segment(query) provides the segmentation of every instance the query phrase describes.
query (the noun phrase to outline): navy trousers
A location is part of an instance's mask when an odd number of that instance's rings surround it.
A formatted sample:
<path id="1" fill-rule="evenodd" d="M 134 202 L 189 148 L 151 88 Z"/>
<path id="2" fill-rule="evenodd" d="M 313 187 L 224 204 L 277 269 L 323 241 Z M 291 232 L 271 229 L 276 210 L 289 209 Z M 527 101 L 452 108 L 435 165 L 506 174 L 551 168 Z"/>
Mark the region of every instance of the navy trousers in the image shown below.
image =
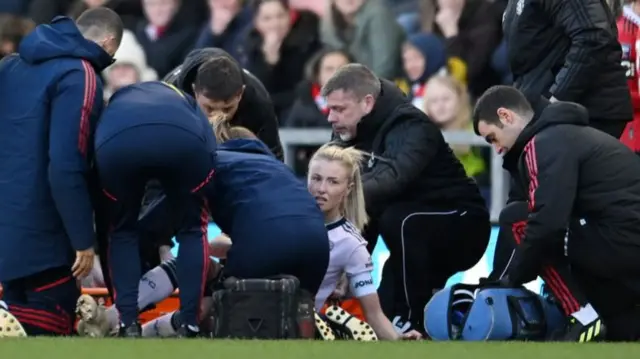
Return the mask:
<path id="1" fill-rule="evenodd" d="M 180 243 L 177 270 L 181 288 L 180 303 L 184 322 L 188 325 L 197 325 L 201 298 L 205 284 L 208 261 L 208 210 L 206 201 L 200 193 L 212 178 L 214 171 L 214 156 L 203 141 L 194 134 L 175 126 L 160 124 L 135 126 L 119 133 L 96 149 L 96 163 L 103 192 L 106 198 L 110 229 L 107 253 L 107 260 L 115 304 L 120 314 L 121 323 L 127 327 L 137 320 L 138 282 L 142 275 L 140 253 L 141 234 L 138 225 L 138 219 L 146 183 L 156 178 L 163 187 L 170 205 L 172 219 L 178 226 L 177 239 Z"/>
<path id="2" fill-rule="evenodd" d="M 224 271 L 224 277 L 251 278 L 263 278 L 279 275 L 291 275 L 297 277 L 300 281 L 301 288 L 306 290 L 315 296 L 319 289 L 328 267 L 329 261 L 329 242 L 326 230 L 322 221 L 310 220 L 303 218 L 292 218 L 270 219 L 268 226 L 269 230 L 251 221 L 241 228 L 235 229 L 230 233 L 233 244 L 228 254 Z"/>
<path id="3" fill-rule="evenodd" d="M 29 336 L 69 336 L 74 332 L 75 312 L 76 302 L 80 294 L 80 290 L 69 268 L 54 268 L 30 276 L 1 283 L 3 287 L 3 300 L 8 304 L 9 310 L 20 322 Z"/>

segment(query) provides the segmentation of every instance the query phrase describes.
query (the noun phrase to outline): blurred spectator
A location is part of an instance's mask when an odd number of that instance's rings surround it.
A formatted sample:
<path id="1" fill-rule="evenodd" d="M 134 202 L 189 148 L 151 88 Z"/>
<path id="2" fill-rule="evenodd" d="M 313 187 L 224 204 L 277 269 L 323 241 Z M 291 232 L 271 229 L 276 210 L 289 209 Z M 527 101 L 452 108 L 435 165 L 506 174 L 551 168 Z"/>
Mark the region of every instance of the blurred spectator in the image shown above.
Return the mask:
<path id="1" fill-rule="evenodd" d="M 407 34 L 410 35 L 420 32 L 421 22 L 419 0 L 387 0 L 387 2 L 394 13 L 397 14 L 397 21 Z"/>
<path id="2" fill-rule="evenodd" d="M 424 100 L 424 110 L 429 116 L 431 120 L 435 123 L 444 131 L 466 131 L 473 132 L 471 117 L 471 104 L 469 95 L 464 85 L 457 81 L 452 76 L 434 76 L 427 82 Z M 467 145 L 451 145 L 450 147 L 463 166 L 468 176 L 476 178 L 483 175 L 487 175 L 487 170 L 485 161 L 479 150 Z"/>
<path id="3" fill-rule="evenodd" d="M 207 23 L 203 27 L 195 44 L 195 48 L 217 47 L 223 49 L 236 59 L 239 59 L 238 51 L 240 46 L 241 37 L 244 33 L 246 28 L 251 24 L 252 18 L 252 14 L 248 6 L 243 6 L 243 0 L 208 0 L 210 12 L 210 17 Z"/>
<path id="4" fill-rule="evenodd" d="M 501 84 L 508 85 L 513 84 L 513 76 L 510 70 L 508 61 L 507 48 L 506 41 L 502 40 L 499 45 L 494 52 L 492 56 L 491 65 L 494 70 L 498 74 Z"/>
<path id="5" fill-rule="evenodd" d="M 157 73 L 147 65 L 147 59 L 141 46 L 137 41 L 134 34 L 131 31 L 125 30 L 119 49 L 115 54 L 115 63 L 103 71 L 103 75 L 105 79 L 104 96 L 106 101 L 116 91 L 122 87 L 130 85 L 139 82 L 150 81 L 154 81 L 158 79 Z"/>
<path id="6" fill-rule="evenodd" d="M 467 77 L 469 91 L 473 97 L 477 97 L 489 87 L 500 82 L 497 75 L 490 66 L 491 57 L 501 38 L 501 14 L 497 13 L 496 6 L 486 0 L 423 0 L 421 4 L 422 30 L 426 32 L 432 32 L 445 38 L 448 56 L 454 56 L 464 60 L 467 66 Z"/>
<path id="7" fill-rule="evenodd" d="M 328 109 L 324 97 L 320 96 L 321 89 L 327 81 L 341 66 L 354 62 L 354 60 L 349 54 L 342 50 L 324 49 L 317 53 L 309 62 L 307 69 L 306 79 L 301 82 L 298 87 L 296 93 L 296 99 L 286 121 L 282 121 L 284 126 L 293 127 L 331 127 L 327 120 Z"/>
<path id="8" fill-rule="evenodd" d="M 141 1 L 121 0 L 75 0 L 73 4 L 70 7 L 68 12 L 69 16 L 75 19 L 83 12 L 90 8 L 101 7 L 99 6 L 110 8 L 119 14 L 124 24 L 126 29 L 135 29 L 135 26 L 138 21 L 143 15 L 142 10 Z"/>
<path id="9" fill-rule="evenodd" d="M 355 57 L 356 61 L 365 65 L 380 77 L 393 79 L 401 74 L 401 47 L 405 37 L 404 31 L 396 21 L 394 15 L 383 0 L 330 0 L 330 11 L 323 17 L 321 32 L 321 38 L 326 47 L 346 49 Z"/>
<path id="10" fill-rule="evenodd" d="M 306 10 L 311 11 L 315 13 L 319 16 L 323 16 L 326 10 L 326 1 L 312 0 L 290 0 L 290 8 L 297 10 Z"/>
<path id="11" fill-rule="evenodd" d="M 447 59 L 444 41 L 439 37 L 433 34 L 415 34 L 410 36 L 403 46 L 403 62 L 405 77 L 395 82 L 411 98 L 414 105 L 419 108 L 423 108 L 423 102 L 425 86 L 426 81 L 434 75 L 450 73 L 454 78 L 462 83 L 465 83 L 466 77 L 466 67 L 460 59 L 454 57 Z"/>
<path id="12" fill-rule="evenodd" d="M 287 0 L 257 0 L 253 5 L 254 25 L 250 30 L 241 50 L 241 64 L 261 81 L 271 96 L 277 116 L 284 119 L 295 98 L 295 91 L 296 87 L 304 77 L 304 72 L 307 61 L 317 52 L 320 47 L 318 31 L 319 19 L 314 13 L 306 11 L 294 11 L 290 10 Z"/>
<path id="13" fill-rule="evenodd" d="M 136 28 L 136 38 L 143 48 L 150 66 L 157 72 L 158 76 L 162 77 L 168 73 L 175 67 L 181 64 L 183 59 L 192 47 L 197 31 L 196 27 L 188 23 L 182 24 L 174 18 L 179 10 L 180 0 L 142 0 L 146 19 L 139 22 Z"/>
<path id="14" fill-rule="evenodd" d="M 2 0 L 0 3 L 0 14 L 25 15 L 27 11 L 29 3 L 29 0 Z"/>
<path id="15" fill-rule="evenodd" d="M 508 61 L 507 54 L 506 42 L 503 38 L 502 25 L 501 27 L 501 36 L 502 40 L 492 55 L 491 62 L 491 66 L 496 73 L 498 74 L 501 84 L 508 85 L 513 85 L 513 77 L 511 73 Z M 499 14 L 503 14 L 505 11 L 508 4 L 508 0 L 493 0 L 494 13 Z"/>
<path id="16" fill-rule="evenodd" d="M 420 13 L 409 12 L 407 13 L 403 13 L 398 16 L 397 19 L 398 24 L 402 27 L 406 34 L 409 35 L 415 34 L 420 32 L 421 28 L 421 22 Z"/>
<path id="17" fill-rule="evenodd" d="M 284 125 L 290 127 L 314 127 L 319 128 L 321 127 L 330 128 L 331 126 L 327 120 L 328 110 L 325 99 L 320 93 L 322 87 L 340 67 L 355 61 L 353 57 L 348 53 L 342 50 L 328 49 L 323 49 L 316 54 L 309 62 L 307 69 L 306 79 L 299 85 L 296 94 L 297 97 L 290 114 Z M 319 146 L 310 145 L 312 146 L 297 146 L 295 150 L 295 158 L 292 166 L 295 174 L 301 177 L 306 177 L 309 161 L 313 154 L 318 150 Z"/>
<path id="18" fill-rule="evenodd" d="M 56 16 L 65 14 L 74 0 L 30 0 L 22 2 L 28 4 L 27 11 L 24 15 L 32 20 L 37 24 L 48 23 Z M 6 1 L 8 0 L 0 0 L 0 4 Z M 10 3 L 13 0 L 9 0 Z"/>
<path id="19" fill-rule="evenodd" d="M 23 37 L 32 31 L 36 24 L 30 20 L 15 15 L 7 14 L 0 14 L 0 58 L 1 58 L 17 51 L 18 46 Z"/>

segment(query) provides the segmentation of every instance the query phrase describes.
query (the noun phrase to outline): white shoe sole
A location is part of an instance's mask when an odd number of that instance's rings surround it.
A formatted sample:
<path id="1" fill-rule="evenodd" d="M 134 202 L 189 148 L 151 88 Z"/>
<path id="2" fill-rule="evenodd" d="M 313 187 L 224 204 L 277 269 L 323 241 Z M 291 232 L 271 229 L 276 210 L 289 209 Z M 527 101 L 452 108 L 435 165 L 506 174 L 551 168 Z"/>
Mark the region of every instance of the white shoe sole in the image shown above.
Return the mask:
<path id="1" fill-rule="evenodd" d="M 23 337 L 27 337 L 26 331 L 15 316 L 9 312 L 5 310 L 0 308 L 0 338 Z"/>
<path id="2" fill-rule="evenodd" d="M 348 332 L 354 340 L 361 341 L 377 341 L 378 339 L 372 327 L 367 323 L 355 317 L 340 307 L 334 305 L 327 309 L 326 313 L 327 319 L 339 326 Z"/>
<path id="3" fill-rule="evenodd" d="M 332 330 L 329 326 L 318 314 L 314 312 L 314 316 L 316 329 L 318 334 L 322 340 L 332 341 L 335 340 L 335 335 Z"/>
<path id="4" fill-rule="evenodd" d="M 109 332 L 109 325 L 105 321 L 104 315 L 100 315 L 101 308 L 92 296 L 84 294 L 80 296 L 77 301 L 75 314 L 79 317 L 78 328 L 78 333 L 80 336 L 95 337 L 105 337 Z"/>

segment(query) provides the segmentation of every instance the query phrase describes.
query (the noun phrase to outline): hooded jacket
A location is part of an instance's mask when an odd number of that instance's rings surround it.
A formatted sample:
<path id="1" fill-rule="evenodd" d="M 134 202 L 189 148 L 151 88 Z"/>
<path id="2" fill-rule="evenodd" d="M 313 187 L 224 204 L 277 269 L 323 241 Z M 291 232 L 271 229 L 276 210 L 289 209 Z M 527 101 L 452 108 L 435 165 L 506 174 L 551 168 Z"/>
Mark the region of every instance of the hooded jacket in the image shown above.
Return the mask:
<path id="1" fill-rule="evenodd" d="M 158 80 L 158 76 L 155 70 L 154 70 L 148 65 L 146 56 L 143 49 L 136 39 L 134 34 L 130 30 L 125 30 L 121 41 L 120 46 L 115 54 L 115 61 L 112 66 L 104 70 L 103 74 L 107 82 L 105 87 L 105 99 L 108 99 L 112 94 L 109 90 L 109 85 L 108 81 L 109 75 L 114 66 L 120 65 L 130 65 L 135 69 L 139 76 L 141 82 L 154 81 Z"/>
<path id="2" fill-rule="evenodd" d="M 12 280 L 52 268 L 72 265 L 75 250 L 86 250 L 94 244 L 93 211 L 87 178 L 93 153 L 93 136 L 96 123 L 103 108 L 102 82 L 97 74 L 112 63 L 112 58 L 97 44 L 85 39 L 70 18 L 58 17 L 48 25 L 40 25 L 20 43 L 19 54 L 5 58 L 0 66 L 0 181 L 0 259 L 0 281 Z"/>
<path id="3" fill-rule="evenodd" d="M 255 140 L 236 139 L 228 141 L 220 145 L 217 158 L 216 173 L 216 179 L 208 195 L 214 221 L 222 230 L 233 238 L 233 230 L 252 222 L 252 218 L 268 221 L 282 217 L 316 217 L 324 224 L 323 216 L 314 199 L 308 191 L 304 182 L 297 178 L 290 168 L 276 160 L 262 142 Z"/>
<path id="4" fill-rule="evenodd" d="M 274 155 L 280 160 L 284 161 L 284 153 L 280 141 L 278 129 L 278 120 L 269 94 L 262 83 L 253 75 L 245 70 L 244 77 L 245 90 L 236 113 L 231 121 L 232 126 L 241 126 L 249 129 L 270 148 Z M 233 57 L 223 50 L 218 48 L 205 48 L 191 51 L 182 64 L 170 72 L 163 80 L 194 96 L 192 87 L 199 67 L 209 59 L 220 56 L 226 56 L 237 62 Z"/>
<path id="5" fill-rule="evenodd" d="M 303 181 L 299 180 L 288 166 L 278 161 L 261 141 L 255 140 L 235 139 L 219 144 L 216 159 L 216 173 L 215 180 L 205 188 L 213 220 L 223 232 L 234 238 L 234 232 L 242 228 L 265 224 L 282 217 L 317 219 L 319 224 L 324 224 L 323 216 L 314 199 L 309 193 Z M 157 233 L 173 233 L 165 228 L 172 222 L 165 217 L 170 214 L 164 194 L 152 202 L 142 214 L 140 220 L 141 227 L 147 231 Z M 260 235 L 274 234 L 264 228 L 258 227 Z"/>
<path id="6" fill-rule="evenodd" d="M 414 105 L 421 108 L 427 81 L 432 77 L 441 74 L 449 74 L 460 83 L 467 84 L 467 67 L 464 61 L 458 57 L 447 54 L 446 49 L 446 42 L 438 36 L 434 34 L 419 33 L 409 36 L 406 43 L 411 45 L 419 51 L 425 60 L 425 66 L 423 72 L 419 78 L 413 81 L 406 77 L 398 79 L 396 83 L 408 96 L 414 100 Z"/>
<path id="7" fill-rule="evenodd" d="M 239 50 L 246 28 L 252 24 L 253 16 L 253 11 L 248 7 L 242 8 L 228 24 L 223 32 L 219 34 L 213 34 L 211 28 L 211 23 L 214 19 L 209 19 L 203 26 L 197 39 L 194 48 L 199 49 L 211 47 L 221 48 L 227 52 L 237 60 L 240 56 Z"/>
<path id="8" fill-rule="evenodd" d="M 271 97 L 276 113 L 281 119 L 286 117 L 290 110 L 295 98 L 295 88 L 303 79 L 306 65 L 309 60 L 321 47 L 318 34 L 319 20 L 317 15 L 306 11 L 293 11 L 291 28 L 283 41 L 279 51 L 280 56 L 278 62 L 270 65 L 266 60 L 262 48 L 264 40 L 259 31 L 253 27 L 248 30 L 242 46 L 240 60 L 244 67 L 259 79 L 264 85 Z"/>
<path id="9" fill-rule="evenodd" d="M 423 112 L 412 105 L 397 86 L 386 80 L 381 80 L 382 88 L 372 111 L 359 122 L 355 139 L 343 145 L 354 146 L 368 154 L 368 161 L 364 164 L 362 180 L 367 211 L 371 217 L 376 218 L 391 204 L 401 202 L 418 202 L 437 207 L 463 209 L 488 218 L 487 208 L 475 181 L 467 176 L 464 169 L 447 144 L 440 130 Z"/>
<path id="10" fill-rule="evenodd" d="M 633 119 L 631 100 L 625 76 L 625 70 L 621 64 L 622 50 L 617 38 L 616 20 L 602 0 L 514 0 L 509 2 L 503 16 L 503 28 L 508 51 L 508 58 L 516 87 L 532 101 L 540 96 L 578 103 L 586 107 L 592 120 L 629 121 Z"/>
<path id="11" fill-rule="evenodd" d="M 630 250 L 640 250 L 640 163 L 634 153 L 613 137 L 588 126 L 588 111 L 583 107 L 574 103 L 557 102 L 549 105 L 525 127 L 510 150 L 505 154 L 504 165 L 513 174 L 520 174 L 516 179 L 527 189 L 529 214 L 523 237 L 515 239 L 520 243 L 508 272 L 509 279 L 517 285 L 530 281 L 539 274 L 543 260 L 549 256 L 547 248 L 558 248 L 558 243 L 562 243 L 568 228 L 570 244 L 580 246 L 581 242 L 570 242 L 575 233 L 584 232 L 584 227 L 601 240 L 624 246 Z"/>
<path id="12" fill-rule="evenodd" d="M 418 33 L 408 37 L 407 42 L 414 47 L 421 53 L 425 60 L 425 67 L 421 76 L 410 84 L 413 85 L 417 83 L 424 84 L 429 78 L 437 73 L 447 66 L 447 57 L 445 49 L 445 44 L 443 40 L 437 36 L 432 34 Z"/>

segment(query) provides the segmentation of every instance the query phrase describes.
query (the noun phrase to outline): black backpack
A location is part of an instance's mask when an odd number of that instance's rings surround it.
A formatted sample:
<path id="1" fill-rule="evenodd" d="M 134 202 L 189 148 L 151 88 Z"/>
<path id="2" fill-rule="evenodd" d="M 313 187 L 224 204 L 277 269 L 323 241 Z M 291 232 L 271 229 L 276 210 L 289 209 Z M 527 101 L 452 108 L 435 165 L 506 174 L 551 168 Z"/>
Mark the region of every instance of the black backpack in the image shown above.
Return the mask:
<path id="1" fill-rule="evenodd" d="M 212 337 L 217 338 L 250 339 L 313 339 L 315 334 L 313 297 L 307 292 L 301 289 L 297 278 L 290 276 L 281 276 L 268 279 L 239 279 L 231 277 L 224 281 L 224 289 L 214 292 Z"/>

